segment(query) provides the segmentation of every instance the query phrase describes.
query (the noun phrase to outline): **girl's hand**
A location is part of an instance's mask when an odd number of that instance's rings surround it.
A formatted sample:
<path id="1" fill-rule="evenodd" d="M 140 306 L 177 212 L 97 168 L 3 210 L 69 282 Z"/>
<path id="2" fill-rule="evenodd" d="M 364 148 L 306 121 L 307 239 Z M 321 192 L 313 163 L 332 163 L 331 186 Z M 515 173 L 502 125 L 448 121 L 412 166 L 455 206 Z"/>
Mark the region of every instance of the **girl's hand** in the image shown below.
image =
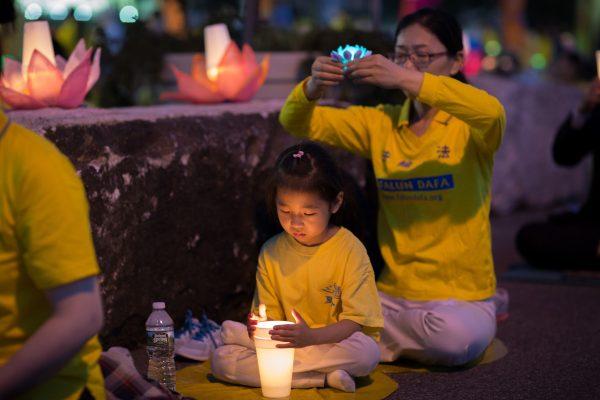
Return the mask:
<path id="1" fill-rule="evenodd" d="M 342 68 L 342 64 L 331 59 L 331 57 L 325 56 L 321 56 L 316 58 L 311 68 L 311 76 L 305 86 L 304 90 L 306 97 L 310 100 L 315 100 L 319 98 L 323 95 L 325 90 L 329 87 L 337 86 L 344 78 L 344 72 Z"/>
<path id="2" fill-rule="evenodd" d="M 248 335 L 250 339 L 253 339 L 254 332 L 256 331 L 256 327 L 258 322 L 258 317 L 253 314 L 252 312 L 248 314 L 247 321 L 247 327 Z"/>
<path id="3" fill-rule="evenodd" d="M 256 329 L 259 321 L 266 321 L 267 319 L 266 312 L 266 308 L 265 304 L 260 303 L 259 306 L 259 316 L 256 315 L 252 312 L 248 314 L 247 323 L 247 329 L 250 339 L 253 339 L 253 336 Z"/>
<path id="4" fill-rule="evenodd" d="M 355 61 L 349 64 L 347 70 L 348 77 L 355 83 L 362 84 L 370 84 L 388 89 L 395 89 L 400 88 L 399 84 L 404 69 L 387 58 L 379 54 L 375 54 Z"/>
<path id="5" fill-rule="evenodd" d="M 275 345 L 279 348 L 299 348 L 308 346 L 314 344 L 313 329 L 309 328 L 301 316 L 294 310 L 292 310 L 292 314 L 296 320 L 296 324 L 280 325 L 275 326 L 269 333 L 272 340 L 282 341 L 287 343 Z"/>

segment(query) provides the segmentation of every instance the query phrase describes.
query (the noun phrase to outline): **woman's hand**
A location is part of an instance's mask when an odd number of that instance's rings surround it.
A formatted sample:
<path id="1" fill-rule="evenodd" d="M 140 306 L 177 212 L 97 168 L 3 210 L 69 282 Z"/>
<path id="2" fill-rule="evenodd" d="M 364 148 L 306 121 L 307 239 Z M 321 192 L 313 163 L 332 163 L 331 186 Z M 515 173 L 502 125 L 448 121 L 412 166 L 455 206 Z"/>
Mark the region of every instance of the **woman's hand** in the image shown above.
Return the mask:
<path id="1" fill-rule="evenodd" d="M 354 83 L 365 84 L 370 84 L 388 89 L 395 89 L 399 88 L 399 84 L 403 68 L 387 58 L 379 54 L 375 54 L 352 62 L 348 65 L 347 72 L 349 77 Z"/>
<path id="2" fill-rule="evenodd" d="M 286 342 L 285 344 L 279 344 L 275 347 L 282 348 L 299 348 L 309 346 L 314 344 L 313 330 L 307 326 L 306 322 L 303 319 L 295 310 L 292 310 L 292 314 L 296 320 L 296 324 L 278 325 L 273 328 L 273 330 L 269 331 L 272 340 L 276 340 Z"/>
<path id="3" fill-rule="evenodd" d="M 375 54 L 352 62 L 348 64 L 347 75 L 354 83 L 361 84 L 369 84 L 388 89 L 400 89 L 406 91 L 410 95 L 417 96 L 421 86 L 423 78 L 423 73 L 415 69 L 406 68 L 402 67 L 385 57 L 379 54 Z"/>
<path id="4" fill-rule="evenodd" d="M 319 56 L 313 63 L 311 69 L 311 76 L 304 88 L 305 95 L 310 100 L 315 100 L 323 96 L 325 90 L 329 87 L 337 86 L 344 78 L 344 72 L 342 68 L 342 64 L 331 59 L 331 57 L 325 56 Z"/>

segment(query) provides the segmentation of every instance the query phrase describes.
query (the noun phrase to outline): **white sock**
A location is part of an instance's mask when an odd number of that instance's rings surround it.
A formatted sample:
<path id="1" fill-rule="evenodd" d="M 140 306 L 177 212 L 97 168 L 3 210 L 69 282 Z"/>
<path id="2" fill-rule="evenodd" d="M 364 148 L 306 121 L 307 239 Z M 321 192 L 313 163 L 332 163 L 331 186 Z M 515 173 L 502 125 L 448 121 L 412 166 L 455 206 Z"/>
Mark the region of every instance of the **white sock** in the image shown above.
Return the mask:
<path id="1" fill-rule="evenodd" d="M 326 378 L 326 382 L 328 386 L 341 390 L 345 392 L 355 392 L 356 388 L 354 379 L 344 370 L 336 370 L 331 372 L 327 373 Z"/>

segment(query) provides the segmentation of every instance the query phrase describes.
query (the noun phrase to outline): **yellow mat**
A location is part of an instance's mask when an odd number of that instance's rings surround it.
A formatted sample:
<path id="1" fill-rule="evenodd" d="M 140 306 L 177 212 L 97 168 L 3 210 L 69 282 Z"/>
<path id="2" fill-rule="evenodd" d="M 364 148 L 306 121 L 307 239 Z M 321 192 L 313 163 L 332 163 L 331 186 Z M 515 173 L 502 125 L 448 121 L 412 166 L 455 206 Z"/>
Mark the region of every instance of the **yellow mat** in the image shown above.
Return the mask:
<path id="1" fill-rule="evenodd" d="M 463 370 L 475 367 L 474 366 L 488 364 L 503 358 L 508 352 L 507 348 L 501 340 L 495 338 L 482 355 L 477 359 L 463 366 L 457 367 L 430 366 L 419 364 L 415 362 L 404 360 L 393 363 L 380 363 L 376 370 L 386 373 L 428 372 L 439 372 Z"/>
<path id="2" fill-rule="evenodd" d="M 307 389 L 292 389 L 290 400 L 310 400 L 314 399 L 333 400 L 371 400 L 382 399 L 388 396 L 396 390 L 398 385 L 394 380 L 385 374 L 390 373 L 427 372 L 454 370 L 458 369 L 425 366 L 404 362 L 391 364 L 380 364 L 370 376 L 356 379 L 357 389 L 355 393 L 347 393 L 331 388 Z M 252 388 L 221 382 L 215 379 L 210 370 L 209 361 L 204 363 L 187 367 L 177 371 L 177 391 L 183 395 L 197 399 L 230 400 L 263 399 L 260 388 Z M 495 339 L 480 358 L 460 369 L 470 368 L 476 365 L 490 363 L 504 357 L 508 352 L 501 340 Z"/>
<path id="3" fill-rule="evenodd" d="M 177 391 L 183 395 L 197 399 L 232 400 L 263 399 L 260 388 L 252 388 L 220 382 L 211 375 L 209 361 L 202 364 L 187 367 L 177 372 Z M 376 370 L 368 377 L 356 379 L 357 391 L 353 393 L 346 393 L 332 388 L 306 389 L 292 389 L 290 400 L 310 400 L 314 399 L 335 400 L 365 400 L 382 399 L 388 396 L 397 389 L 397 383 L 380 371 Z"/>

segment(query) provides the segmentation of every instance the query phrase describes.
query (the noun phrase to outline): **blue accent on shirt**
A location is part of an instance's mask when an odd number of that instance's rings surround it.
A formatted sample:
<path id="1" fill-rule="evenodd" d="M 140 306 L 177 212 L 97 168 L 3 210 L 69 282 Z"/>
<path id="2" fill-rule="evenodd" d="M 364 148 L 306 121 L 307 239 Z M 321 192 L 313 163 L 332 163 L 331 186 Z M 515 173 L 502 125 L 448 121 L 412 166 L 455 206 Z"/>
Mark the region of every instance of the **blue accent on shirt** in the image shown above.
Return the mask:
<path id="1" fill-rule="evenodd" d="M 377 179 L 379 190 L 387 192 L 409 192 L 450 190 L 454 188 L 453 175 L 450 174 L 444 175 L 428 177 L 423 177 L 408 179 Z"/>

